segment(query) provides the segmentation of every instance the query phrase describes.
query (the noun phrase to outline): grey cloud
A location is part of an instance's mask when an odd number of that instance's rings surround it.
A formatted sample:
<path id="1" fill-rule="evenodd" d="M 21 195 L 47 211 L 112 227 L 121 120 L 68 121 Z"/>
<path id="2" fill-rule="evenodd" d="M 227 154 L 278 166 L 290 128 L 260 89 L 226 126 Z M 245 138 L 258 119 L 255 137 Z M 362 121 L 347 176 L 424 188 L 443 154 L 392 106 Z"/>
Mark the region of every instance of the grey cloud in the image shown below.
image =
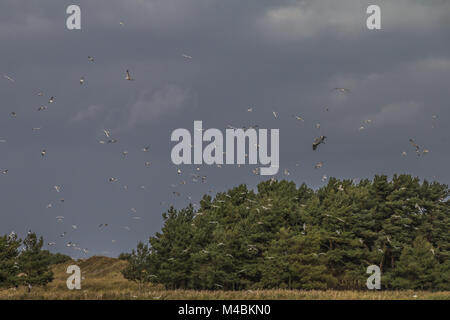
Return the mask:
<path id="1" fill-rule="evenodd" d="M 181 176 L 170 160 L 170 134 L 176 127 L 192 130 L 193 120 L 202 120 L 205 128 L 225 129 L 229 125 L 280 129 L 280 172 L 275 178 L 286 178 L 316 187 L 322 185 L 321 176 L 345 178 L 371 177 L 376 173 L 404 172 L 449 184 L 450 174 L 447 168 L 449 133 L 446 123 L 450 117 L 448 84 L 450 80 L 449 56 L 450 10 L 448 1 L 373 1 L 382 7 L 382 31 L 370 31 L 365 28 L 365 8 L 371 1 L 292 1 L 128 0 L 78 0 L 82 13 L 82 31 L 68 31 L 65 26 L 66 8 L 72 1 L 3 0 L 0 5 L 0 73 L 15 77 L 16 83 L 0 78 L 1 113 L 0 137 L 8 141 L 0 144 L 0 167 L 10 171 L 0 177 L 0 235 L 14 230 L 22 234 L 31 228 L 50 241 L 59 240 L 55 250 L 78 255 L 65 247 L 65 241 L 73 241 L 97 254 L 107 251 L 112 255 L 128 250 L 161 228 L 161 212 L 171 204 L 181 207 L 209 192 L 213 193 L 241 183 L 254 187 L 263 177 L 252 175 L 252 166 L 200 167 L 200 173 L 207 176 L 207 183 L 194 183 L 189 174 L 197 172 L 194 166 L 181 166 Z M 401 157 L 401 151 L 410 151 L 409 137 L 431 150 L 425 158 Z M 314 137 L 325 134 L 328 138 L 326 144 L 315 153 L 310 149 Z M 118 143 L 102 145 L 103 129 L 109 129 Z M 57 99 L 46 111 L 36 111 L 53 95 Z M 70 230 L 66 240 L 58 238 L 72 223 L 79 226 L 78 231 Z M 348 87 L 352 92 L 346 96 L 331 90 L 335 87 Z M 131 219 L 130 210 L 137 207 L 141 221 Z M 124 81 L 125 69 L 130 70 L 136 81 Z M 108 222 L 111 228 L 99 233 L 96 225 Z M 54 222 L 57 215 L 64 215 L 68 225 Z M 364 131 L 358 130 L 364 120 L 374 118 Z M 64 185 L 61 194 L 56 195 L 52 188 L 56 184 Z M 323 169 L 312 169 L 317 161 L 324 161 Z M 293 115 L 301 115 L 306 122 L 295 121 Z M 118 183 L 108 183 L 109 177 L 118 177 Z M 39 154 L 44 147 L 48 152 L 44 159 Z M 431 115 L 438 115 L 433 129 Z M 82 87 L 78 82 L 82 75 L 86 81 Z M 45 209 L 49 202 L 55 203 L 53 209 Z M 186 60 L 181 54 L 189 54 L 194 59 Z M 87 55 L 94 56 L 94 64 L 87 60 Z M 140 151 L 145 146 L 150 146 L 150 152 Z M 289 176 L 282 175 L 285 168 L 291 172 Z M 272 111 L 278 112 L 278 119 L 273 118 Z"/>

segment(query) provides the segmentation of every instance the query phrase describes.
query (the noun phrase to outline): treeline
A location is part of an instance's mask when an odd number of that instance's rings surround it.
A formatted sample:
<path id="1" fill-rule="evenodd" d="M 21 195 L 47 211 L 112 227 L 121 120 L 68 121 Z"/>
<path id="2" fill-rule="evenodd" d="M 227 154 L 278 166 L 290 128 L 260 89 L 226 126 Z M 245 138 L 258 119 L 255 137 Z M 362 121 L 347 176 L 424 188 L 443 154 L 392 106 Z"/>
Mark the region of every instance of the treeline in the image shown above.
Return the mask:
<path id="1" fill-rule="evenodd" d="M 396 175 L 390 180 L 385 176 L 375 176 L 373 180 L 363 180 L 356 184 L 349 180 L 340 181 L 333 178 L 324 186 L 315 191 L 304 184 L 297 188 L 293 182 L 271 180 L 258 184 L 256 193 L 243 185 L 212 197 L 206 194 L 201 201 L 199 209 L 195 211 L 192 205 L 178 211 L 172 208 L 163 214 L 164 224 L 162 231 L 149 239 L 149 243 L 139 243 L 135 251 L 120 256 L 130 262 L 123 273 L 126 278 L 141 283 L 159 283 L 170 289 L 211 289 L 236 290 L 260 288 L 313 289 L 364 289 L 369 275 L 365 273 L 369 265 L 378 265 L 382 272 L 382 289 L 450 290 L 450 214 L 448 186 L 434 182 L 421 181 L 408 175 Z"/>
<path id="2" fill-rule="evenodd" d="M 21 285 L 26 285 L 30 290 L 34 285 L 43 286 L 53 280 L 53 273 L 50 269 L 51 265 L 71 260 L 71 257 L 59 253 L 53 254 L 46 250 L 42 250 L 43 244 L 43 237 L 38 238 L 35 233 L 29 232 L 24 240 L 19 239 L 17 235 L 13 233 L 6 235 L 0 237 L 0 288 L 4 288 L 17 287 Z"/>

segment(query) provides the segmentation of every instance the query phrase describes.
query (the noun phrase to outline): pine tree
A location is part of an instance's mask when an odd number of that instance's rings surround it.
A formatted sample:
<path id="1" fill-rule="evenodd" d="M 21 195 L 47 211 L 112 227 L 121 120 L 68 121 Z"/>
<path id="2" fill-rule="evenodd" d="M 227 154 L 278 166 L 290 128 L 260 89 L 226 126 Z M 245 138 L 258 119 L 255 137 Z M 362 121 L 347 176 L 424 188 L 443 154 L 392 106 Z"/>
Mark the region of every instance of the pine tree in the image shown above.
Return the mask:
<path id="1" fill-rule="evenodd" d="M 23 243 L 23 248 L 18 258 L 18 264 L 19 270 L 24 276 L 20 278 L 22 284 L 26 285 L 30 288 L 35 285 L 45 285 L 53 280 L 53 273 L 50 269 L 51 259 L 47 252 L 42 250 L 44 242 L 42 236 L 38 239 L 35 233 L 29 232 Z"/>
<path id="2" fill-rule="evenodd" d="M 427 290 L 432 290 L 436 285 L 438 278 L 439 265 L 437 260 L 435 257 L 435 250 L 430 243 L 420 236 L 414 240 L 413 246 L 407 246 L 403 250 L 396 268 L 393 273 L 393 278 L 390 282 L 393 288 Z"/>
<path id="3" fill-rule="evenodd" d="M 259 183 L 255 192 L 242 185 L 211 197 L 204 195 L 196 212 L 191 204 L 186 208 L 178 211 L 172 208 L 163 214 L 164 224 L 161 232 L 150 238 L 148 251 L 142 252 L 147 258 L 144 269 L 167 288 L 239 290 L 257 288 L 303 288 L 364 289 L 367 277 L 366 270 L 369 265 L 378 265 L 382 271 L 384 288 L 448 288 L 450 280 L 450 236 L 448 232 L 450 225 L 449 187 L 438 183 L 429 183 L 407 175 L 394 175 L 391 180 L 384 176 L 375 176 L 373 180 L 365 179 L 356 184 L 352 181 L 330 178 L 326 185 L 316 190 L 310 189 L 303 183 L 298 189 L 293 182 L 272 180 Z"/>
<path id="4" fill-rule="evenodd" d="M 136 250 L 132 250 L 131 254 L 127 255 L 126 260 L 129 262 L 127 266 L 122 272 L 123 276 L 127 279 L 135 282 L 139 284 L 139 289 L 141 289 L 145 283 L 152 281 L 156 281 L 156 276 L 148 273 L 149 261 L 149 254 L 150 252 L 148 246 L 141 242 L 139 242 Z"/>
<path id="5" fill-rule="evenodd" d="M 21 244 L 21 240 L 17 238 L 16 234 L 12 233 L 12 234 L 0 237 L 0 287 L 7 287 L 5 288 L 16 286 L 18 285 L 18 280 L 19 268 L 17 263 L 17 259 L 19 254 L 18 248 L 19 248 Z"/>

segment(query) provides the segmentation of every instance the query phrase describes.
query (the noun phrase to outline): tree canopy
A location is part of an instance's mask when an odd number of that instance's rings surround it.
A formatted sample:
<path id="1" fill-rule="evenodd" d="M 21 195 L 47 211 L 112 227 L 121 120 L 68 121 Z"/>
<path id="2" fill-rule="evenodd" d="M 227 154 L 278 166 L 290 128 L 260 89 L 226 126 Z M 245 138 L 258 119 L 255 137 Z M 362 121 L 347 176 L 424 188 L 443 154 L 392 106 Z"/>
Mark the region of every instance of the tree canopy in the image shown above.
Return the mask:
<path id="1" fill-rule="evenodd" d="M 42 250 L 43 245 L 43 241 L 42 237 L 38 238 L 35 233 L 29 232 L 23 241 L 14 233 L 0 237 L 0 286 L 5 288 L 14 287 L 21 285 L 29 285 L 30 287 L 36 285 L 44 285 L 53 280 L 53 274 L 50 268 L 51 265 L 71 260 L 71 257 L 59 253 L 54 254 L 46 250 Z"/>
<path id="2" fill-rule="evenodd" d="M 449 187 L 435 182 L 431 183 L 406 175 L 395 175 L 390 179 L 382 175 L 358 183 L 348 180 L 329 179 L 328 184 L 314 191 L 304 184 L 297 188 L 294 182 L 271 180 L 260 183 L 256 192 L 242 185 L 218 194 L 213 198 L 206 194 L 196 211 L 192 205 L 178 211 L 172 207 L 163 215 L 164 223 L 162 230 L 150 238 L 148 244 L 140 243 L 137 249 L 128 256 L 130 263 L 124 274 L 129 280 L 158 282 L 169 288 L 238 290 L 256 288 L 319 289 L 364 289 L 367 277 L 366 270 L 369 265 L 378 265 L 382 272 L 382 288 L 387 289 L 450 289 L 450 235 Z"/>

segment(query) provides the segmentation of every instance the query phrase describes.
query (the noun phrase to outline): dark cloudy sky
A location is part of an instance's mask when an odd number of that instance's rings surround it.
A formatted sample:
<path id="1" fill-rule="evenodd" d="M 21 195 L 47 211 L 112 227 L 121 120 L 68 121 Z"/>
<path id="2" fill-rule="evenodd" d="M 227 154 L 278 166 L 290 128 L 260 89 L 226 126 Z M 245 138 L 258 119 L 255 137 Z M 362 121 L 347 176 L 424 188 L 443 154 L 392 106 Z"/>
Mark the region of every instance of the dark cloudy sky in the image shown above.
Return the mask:
<path id="1" fill-rule="evenodd" d="M 314 187 L 323 186 L 322 176 L 355 179 L 381 174 L 406 173 L 448 184 L 450 97 L 450 1 L 438 0 L 340 0 L 291 1 L 243 0 L 83 0 L 57 1 L 1 0 L 0 5 L 0 141 L 0 169 L 9 173 L 0 175 L 0 235 L 14 231 L 23 237 L 29 229 L 44 236 L 46 242 L 57 242 L 51 249 L 81 258 L 81 252 L 65 246 L 69 241 L 89 250 L 89 254 L 117 255 L 134 247 L 139 240 L 145 240 L 162 227 L 161 213 L 172 203 L 177 207 L 185 207 L 191 200 L 196 204 L 204 193 L 222 191 L 244 182 L 251 187 L 268 178 L 254 175 L 254 166 L 202 166 L 198 172 L 195 166 L 181 166 L 181 176 L 170 160 L 170 133 L 177 128 L 186 128 L 193 132 L 193 120 L 202 120 L 205 129 L 257 125 L 261 128 L 280 129 L 280 170 L 277 179 L 285 178 Z M 74 3 L 81 7 L 82 31 L 69 31 L 66 27 L 66 7 Z M 382 30 L 372 31 L 366 28 L 366 9 L 369 4 L 381 5 Z M 327 143 L 313 152 L 310 144 L 318 135 L 327 135 Z M 430 153 L 418 158 L 409 141 L 410 137 Z M 107 128 L 118 142 L 114 144 L 99 144 L 105 137 L 102 130 Z M 192 172 L 207 176 L 207 183 L 192 182 Z M 348 87 L 352 93 L 345 95 L 331 91 L 336 87 Z M 125 69 L 129 70 L 136 81 L 125 81 Z M 322 169 L 313 169 L 318 160 L 325 162 Z M 48 110 L 36 111 L 40 105 L 48 105 Z M 304 122 L 295 121 L 293 115 L 304 117 Z M 109 177 L 117 177 L 119 182 L 109 183 Z M 61 193 L 55 192 L 54 185 L 61 185 Z M 79 78 L 85 77 L 85 84 L 80 87 Z M 56 97 L 53 104 L 47 103 L 50 96 Z M 11 76 L 16 82 L 8 81 L 3 75 Z M 95 62 L 89 62 L 87 56 L 94 56 Z M 140 151 L 148 144 L 150 152 Z M 65 216 L 62 223 L 55 216 Z M 185 60 L 183 53 L 194 58 Z M 101 223 L 109 227 L 99 229 Z"/>

